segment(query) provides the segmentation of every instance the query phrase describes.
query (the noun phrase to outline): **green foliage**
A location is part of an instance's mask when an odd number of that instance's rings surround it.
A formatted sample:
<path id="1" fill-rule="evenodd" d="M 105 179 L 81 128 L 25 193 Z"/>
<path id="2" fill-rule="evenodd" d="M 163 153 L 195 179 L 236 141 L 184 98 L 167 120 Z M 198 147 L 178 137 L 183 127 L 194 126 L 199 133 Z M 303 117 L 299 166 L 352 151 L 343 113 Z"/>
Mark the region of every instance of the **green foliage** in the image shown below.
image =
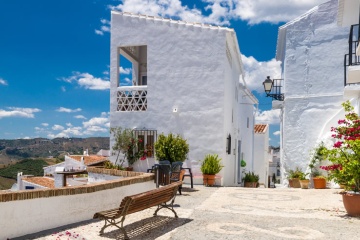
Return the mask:
<path id="1" fill-rule="evenodd" d="M 109 169 L 110 169 L 125 170 L 123 169 L 125 168 L 120 165 L 113 164 L 112 162 L 108 161 L 106 161 L 104 165 L 104 168 Z"/>
<path id="2" fill-rule="evenodd" d="M 338 121 L 338 126 L 331 129 L 334 134 L 331 136 L 338 142 L 335 142 L 332 148 L 326 149 L 325 153 L 326 157 L 333 165 L 321 166 L 321 169 L 328 171 L 328 179 L 334 181 L 339 184 L 345 185 L 345 189 L 349 190 L 353 190 L 356 192 L 360 192 L 360 118 L 358 114 L 354 112 L 354 109 L 348 100 L 342 104 L 345 111 L 345 119 Z"/>
<path id="3" fill-rule="evenodd" d="M 259 175 L 258 175 L 253 172 L 248 171 L 250 172 L 244 174 L 246 175 L 243 177 L 243 181 L 246 182 L 258 182 L 259 180 Z"/>
<path id="4" fill-rule="evenodd" d="M 214 175 L 220 172 L 224 166 L 221 163 L 222 158 L 219 158 L 217 154 L 207 154 L 201 164 L 201 171 L 203 174 Z"/>
<path id="5" fill-rule="evenodd" d="M 161 161 L 164 160 L 168 160 L 172 163 L 173 162 L 180 161 L 182 162 L 186 160 L 187 155 L 189 151 L 189 145 L 188 145 L 186 140 L 181 137 L 180 135 L 176 135 L 176 136 L 171 133 L 166 136 L 164 134 L 160 134 L 154 146 L 155 148 L 156 156 L 157 160 Z"/>
<path id="6" fill-rule="evenodd" d="M 290 179 L 294 178 L 298 178 L 301 179 L 305 175 L 303 171 L 298 167 L 297 166 L 295 170 L 292 170 L 294 169 L 289 170 L 289 174 L 288 178 Z"/>
<path id="7" fill-rule="evenodd" d="M 326 152 L 327 148 L 325 147 L 323 142 L 322 142 L 314 148 L 311 154 L 311 159 L 309 165 L 310 171 L 311 169 L 311 176 L 315 177 L 322 176 L 322 174 L 319 169 L 319 165 L 325 160 L 326 156 Z"/>
<path id="8" fill-rule="evenodd" d="M 124 162 L 125 158 L 128 162 L 130 166 L 131 165 L 135 163 L 143 154 L 143 150 L 139 150 L 138 147 L 138 143 L 140 140 L 136 137 L 131 129 L 123 129 L 120 127 L 116 127 L 118 128 L 111 128 L 109 133 L 113 134 L 114 140 L 115 140 L 112 149 L 118 153 L 116 159 L 115 164 L 117 163 L 119 159 L 120 153 L 124 154 L 124 159 L 122 159 L 119 165 L 122 166 Z"/>
<path id="9" fill-rule="evenodd" d="M 42 159 L 25 159 L 21 161 L 8 167 L 1 169 L 0 170 L 0 176 L 8 178 L 17 179 L 17 173 L 22 171 L 24 175 L 26 175 L 43 176 L 44 172 L 43 171 L 43 167 L 45 167 L 49 165 Z"/>

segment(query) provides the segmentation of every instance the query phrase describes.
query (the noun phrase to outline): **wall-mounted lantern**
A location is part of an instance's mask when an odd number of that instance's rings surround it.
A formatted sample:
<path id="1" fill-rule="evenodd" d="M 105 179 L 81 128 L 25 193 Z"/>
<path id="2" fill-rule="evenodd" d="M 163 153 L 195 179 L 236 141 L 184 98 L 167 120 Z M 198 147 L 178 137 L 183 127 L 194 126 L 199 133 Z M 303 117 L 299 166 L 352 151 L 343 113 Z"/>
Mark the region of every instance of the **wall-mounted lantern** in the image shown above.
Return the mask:
<path id="1" fill-rule="evenodd" d="M 229 134 L 227 138 L 226 151 L 227 154 L 231 154 L 231 135 Z"/>
<path id="2" fill-rule="evenodd" d="M 265 92 L 267 97 L 271 97 L 276 100 L 283 101 L 284 99 L 284 94 L 281 93 L 281 89 L 282 85 L 281 84 L 283 80 L 284 79 L 277 79 L 271 80 L 269 75 L 267 77 L 263 83 L 264 89 Z"/>

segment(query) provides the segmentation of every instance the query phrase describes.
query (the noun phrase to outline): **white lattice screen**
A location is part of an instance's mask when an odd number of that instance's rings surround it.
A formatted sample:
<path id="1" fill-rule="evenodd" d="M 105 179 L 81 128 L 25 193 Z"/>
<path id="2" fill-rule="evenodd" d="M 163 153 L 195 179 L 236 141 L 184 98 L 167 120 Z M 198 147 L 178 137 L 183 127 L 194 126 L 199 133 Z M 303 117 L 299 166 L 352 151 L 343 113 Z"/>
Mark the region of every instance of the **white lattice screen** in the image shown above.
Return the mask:
<path id="1" fill-rule="evenodd" d="M 135 89 L 131 90 L 127 89 L 128 90 L 119 90 L 117 93 L 117 100 L 118 104 L 117 111 L 146 111 L 147 109 L 147 90 L 145 89 Z"/>

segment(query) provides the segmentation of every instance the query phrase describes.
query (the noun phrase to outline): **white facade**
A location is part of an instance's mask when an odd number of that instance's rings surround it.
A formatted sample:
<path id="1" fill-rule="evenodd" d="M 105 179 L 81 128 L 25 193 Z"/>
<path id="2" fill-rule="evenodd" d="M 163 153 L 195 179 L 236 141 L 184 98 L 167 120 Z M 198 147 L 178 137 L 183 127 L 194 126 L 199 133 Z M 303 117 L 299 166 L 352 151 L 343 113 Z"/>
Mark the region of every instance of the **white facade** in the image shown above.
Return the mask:
<path id="1" fill-rule="evenodd" d="M 170 133 L 179 134 L 189 142 L 190 151 L 185 166 L 191 167 L 195 175 L 200 175 L 199 164 L 207 153 L 217 153 L 223 160 L 225 167 L 220 174 L 226 186 L 238 185 L 241 181 L 239 162 L 242 152 L 252 163 L 253 157 L 253 139 L 254 105 L 258 101 L 247 89 L 242 79 L 243 70 L 236 35 L 232 29 L 203 25 L 126 13 L 112 12 L 111 27 L 111 58 L 110 123 L 111 127 L 118 127 L 156 130 L 157 134 L 164 133 Z M 131 60 L 133 69 L 132 74 L 133 86 L 119 86 L 119 78 L 120 54 Z M 145 171 L 154 161 L 153 157 L 145 161 L 138 161 L 133 167 L 138 171 Z M 230 134 L 231 144 L 230 154 L 226 154 L 227 138 Z M 132 99 L 124 96 L 130 92 L 136 97 Z M 243 123 L 249 125 L 249 131 L 242 128 Z M 242 145 L 239 155 L 238 140 Z M 134 107 L 130 106 L 132 101 L 136 102 Z"/>
<path id="2" fill-rule="evenodd" d="M 263 185 L 267 188 L 268 187 L 269 165 L 269 161 L 271 157 L 269 153 L 269 125 L 263 125 L 266 127 L 261 131 L 255 131 L 254 150 L 254 166 L 253 171 L 254 173 L 259 175 L 259 185 Z"/>
<path id="3" fill-rule="evenodd" d="M 285 179 L 288 170 L 298 167 L 306 171 L 310 158 L 310 152 L 320 141 L 329 136 L 330 126 L 336 126 L 337 120 L 343 116 L 341 103 L 345 101 L 344 94 L 344 56 L 347 52 L 349 28 L 339 27 L 337 23 L 338 0 L 331 0 L 312 9 L 305 14 L 279 28 L 277 52 L 276 59 L 282 61 L 282 77 L 284 81 L 283 91 L 285 99 L 282 105 L 281 126 L 281 165 L 284 184 L 288 184 Z"/>

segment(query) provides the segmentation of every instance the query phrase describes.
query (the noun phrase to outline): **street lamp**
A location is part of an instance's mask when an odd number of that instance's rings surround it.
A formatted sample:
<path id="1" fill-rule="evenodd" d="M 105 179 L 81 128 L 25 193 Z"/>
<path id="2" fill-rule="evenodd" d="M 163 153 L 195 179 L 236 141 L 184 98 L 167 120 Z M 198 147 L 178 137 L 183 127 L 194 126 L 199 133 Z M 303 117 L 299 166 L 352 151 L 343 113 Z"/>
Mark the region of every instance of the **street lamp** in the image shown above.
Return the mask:
<path id="1" fill-rule="evenodd" d="M 267 77 L 263 83 L 264 89 L 267 97 L 271 97 L 276 100 L 281 101 L 285 100 L 284 99 L 284 94 L 281 93 L 281 84 L 283 79 L 277 79 L 271 80 L 269 75 Z M 271 93 L 272 92 L 274 93 Z"/>

